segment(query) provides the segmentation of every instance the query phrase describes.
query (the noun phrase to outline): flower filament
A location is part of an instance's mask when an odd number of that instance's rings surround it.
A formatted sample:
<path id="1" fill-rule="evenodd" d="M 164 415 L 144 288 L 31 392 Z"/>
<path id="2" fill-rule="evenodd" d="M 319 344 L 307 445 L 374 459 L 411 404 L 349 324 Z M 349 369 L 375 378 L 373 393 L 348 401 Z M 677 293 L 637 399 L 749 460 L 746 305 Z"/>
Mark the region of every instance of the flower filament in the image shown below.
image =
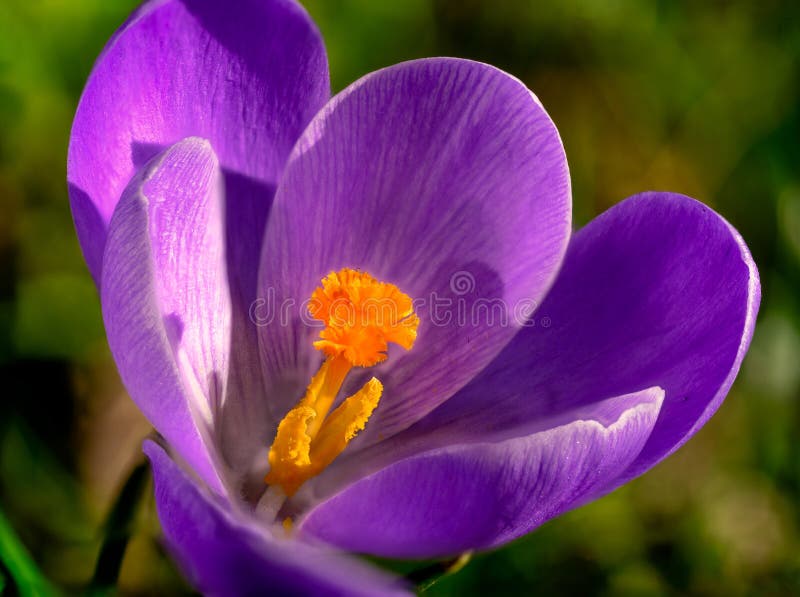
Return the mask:
<path id="1" fill-rule="evenodd" d="M 414 312 L 411 298 L 392 284 L 378 281 L 367 273 L 345 268 L 326 277 L 312 295 L 309 309 L 312 316 L 326 324 L 314 346 L 326 357 L 300 401 L 281 421 L 269 453 L 270 470 L 264 479 L 267 484 L 280 486 L 286 496 L 292 496 L 304 482 L 323 471 L 364 427 L 380 400 L 383 390 L 381 382 L 373 377 L 361 389 L 341 402 L 335 410 L 330 411 L 349 372 L 355 367 L 370 367 L 386 360 L 389 342 L 410 350 L 416 338 L 419 319 Z"/>

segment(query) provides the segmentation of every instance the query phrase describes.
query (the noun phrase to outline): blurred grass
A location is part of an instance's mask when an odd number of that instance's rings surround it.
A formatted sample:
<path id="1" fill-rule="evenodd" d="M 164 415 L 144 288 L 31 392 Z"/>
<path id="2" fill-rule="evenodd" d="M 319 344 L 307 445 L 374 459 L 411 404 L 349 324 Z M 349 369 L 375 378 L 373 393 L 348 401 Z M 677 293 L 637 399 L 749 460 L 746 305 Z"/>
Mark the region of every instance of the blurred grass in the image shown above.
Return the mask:
<path id="1" fill-rule="evenodd" d="M 492 63 L 520 77 L 538 95 L 559 127 L 571 166 L 576 223 L 580 224 L 632 193 L 653 188 L 685 192 L 715 207 L 741 231 L 759 264 L 763 287 L 762 313 L 750 353 L 726 403 L 702 432 L 673 457 L 642 478 L 599 501 L 548 524 L 505 549 L 477 556 L 464 570 L 433 585 L 425 595 L 510 594 L 641 595 L 800 595 L 800 440 L 800 169 L 800 5 L 793 1 L 594 0 L 557 2 L 453 0 L 310 0 L 306 4 L 327 39 L 335 91 L 374 69 L 421 56 L 456 55 Z M 8 385 L 0 409 L 0 503 L 11 526 L 43 572 L 58 585 L 73 591 L 89 582 L 102 538 L 100 529 L 116 493 L 135 463 L 147 426 L 125 398 L 105 345 L 98 302 L 74 237 L 65 188 L 65 156 L 71 118 L 86 76 L 106 39 L 137 3 L 131 0 L 4 0 L 0 5 L 0 368 Z M 123 565 L 120 587 L 127 594 L 187 591 L 156 542 L 157 523 L 150 503 L 135 521 L 137 531 Z M 13 581 L 8 569 L 0 567 L 0 587 Z"/>
<path id="2" fill-rule="evenodd" d="M 0 558 L 8 575 L 13 581 L 15 586 L 19 588 L 21 594 L 25 596 L 42 597 L 55 594 L 54 590 L 43 576 L 15 534 L 2 512 L 0 510 Z M 0 591 L 2 591 L 6 582 L 6 578 L 3 574 L 0 578 Z"/>

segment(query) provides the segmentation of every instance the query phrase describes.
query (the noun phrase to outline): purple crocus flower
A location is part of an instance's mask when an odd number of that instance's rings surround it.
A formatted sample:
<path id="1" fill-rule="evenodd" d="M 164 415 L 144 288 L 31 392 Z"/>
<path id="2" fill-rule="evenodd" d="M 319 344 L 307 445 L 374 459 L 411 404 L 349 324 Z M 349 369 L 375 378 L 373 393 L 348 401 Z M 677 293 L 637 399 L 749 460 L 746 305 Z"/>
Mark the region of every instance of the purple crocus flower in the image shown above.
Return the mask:
<path id="1" fill-rule="evenodd" d="M 751 339 L 760 297 L 757 269 L 740 235 L 717 214 L 694 199 L 672 193 L 646 193 L 625 200 L 571 236 L 571 195 L 566 157 L 556 128 L 535 96 L 519 80 L 486 64 L 447 58 L 413 61 L 369 74 L 330 100 L 326 55 L 319 33 L 304 10 L 290 0 L 150 0 L 110 40 L 91 74 L 75 117 L 69 152 L 68 174 L 73 215 L 86 260 L 98 285 L 110 345 L 126 388 L 164 440 L 144 445 L 154 471 L 158 510 L 166 539 L 193 584 L 210 594 L 250 594 L 261 588 L 280 594 L 390 595 L 407 591 L 398 580 L 342 553 L 347 550 L 389 557 L 432 558 L 499 546 L 627 482 L 678 449 L 716 411 L 731 385 Z M 390 323 L 373 319 L 337 325 L 335 301 L 364 315 L 365 296 L 403 306 Z M 326 327 L 310 326 L 303 301 L 314 295 L 311 311 Z"/>

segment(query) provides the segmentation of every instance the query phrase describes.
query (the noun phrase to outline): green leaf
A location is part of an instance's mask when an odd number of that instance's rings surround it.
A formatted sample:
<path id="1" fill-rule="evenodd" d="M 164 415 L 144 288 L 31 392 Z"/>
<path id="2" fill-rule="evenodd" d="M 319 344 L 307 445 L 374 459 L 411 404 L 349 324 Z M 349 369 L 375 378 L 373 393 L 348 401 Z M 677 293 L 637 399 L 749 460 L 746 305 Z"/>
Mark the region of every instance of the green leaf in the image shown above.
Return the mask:
<path id="1" fill-rule="evenodd" d="M 95 570 L 86 594 L 96 597 L 113 594 L 118 578 L 128 543 L 134 531 L 134 524 L 141 502 L 149 481 L 149 466 L 145 461 L 134 468 L 118 496 L 113 506 L 106 523 L 105 538 L 98 557 Z"/>
<path id="2" fill-rule="evenodd" d="M 415 585 L 418 593 L 423 593 L 429 589 L 439 581 L 446 576 L 458 573 L 461 570 L 469 563 L 472 557 L 472 552 L 467 551 L 455 558 L 433 563 L 413 571 L 405 575 L 405 578 Z"/>
<path id="3" fill-rule="evenodd" d="M 59 594 L 56 590 L 41 573 L 33 560 L 15 533 L 2 511 L 0 509 L 0 557 L 19 594 L 24 597 L 43 597 Z M 2 592 L 9 579 L 4 578 L 0 573 L 0 592 Z"/>

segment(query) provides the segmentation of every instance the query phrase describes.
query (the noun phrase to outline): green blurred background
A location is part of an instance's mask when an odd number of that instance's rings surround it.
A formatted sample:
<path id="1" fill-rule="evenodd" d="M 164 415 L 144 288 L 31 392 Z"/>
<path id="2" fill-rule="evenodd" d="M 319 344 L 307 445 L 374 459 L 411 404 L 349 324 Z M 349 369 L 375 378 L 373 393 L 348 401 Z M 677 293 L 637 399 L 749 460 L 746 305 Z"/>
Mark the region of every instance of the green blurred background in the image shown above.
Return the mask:
<path id="1" fill-rule="evenodd" d="M 571 168 L 576 222 L 579 226 L 629 194 L 650 189 L 679 191 L 703 200 L 728 218 L 746 238 L 762 273 L 763 300 L 754 342 L 738 379 L 722 409 L 686 447 L 651 472 L 604 499 L 558 519 L 502 550 L 476 557 L 464 570 L 441 581 L 427 592 L 432 595 L 800 595 L 800 403 L 800 68 L 800 5 L 795 1 L 659 1 L 605 0 L 532 2 L 503 0 L 309 0 L 305 3 L 327 41 L 334 92 L 371 70 L 407 59 L 437 55 L 463 56 L 489 62 L 521 78 L 541 99 L 561 131 Z M 71 119 L 84 82 L 104 42 L 138 2 L 134 0 L 0 0 L 0 374 L 0 550 L 14 550 L 14 533 L 49 580 L 70 593 L 80 590 L 90 579 L 104 534 L 104 520 L 123 483 L 140 459 L 139 445 L 149 428 L 124 393 L 106 347 L 97 297 L 75 239 L 66 192 L 65 157 Z M 119 588 L 125 594 L 158 594 L 189 591 L 158 544 L 158 525 L 151 499 L 146 499 L 133 521 L 134 534 L 122 565 Z M 10 567 L 0 564 L 0 588 L 14 592 Z"/>

